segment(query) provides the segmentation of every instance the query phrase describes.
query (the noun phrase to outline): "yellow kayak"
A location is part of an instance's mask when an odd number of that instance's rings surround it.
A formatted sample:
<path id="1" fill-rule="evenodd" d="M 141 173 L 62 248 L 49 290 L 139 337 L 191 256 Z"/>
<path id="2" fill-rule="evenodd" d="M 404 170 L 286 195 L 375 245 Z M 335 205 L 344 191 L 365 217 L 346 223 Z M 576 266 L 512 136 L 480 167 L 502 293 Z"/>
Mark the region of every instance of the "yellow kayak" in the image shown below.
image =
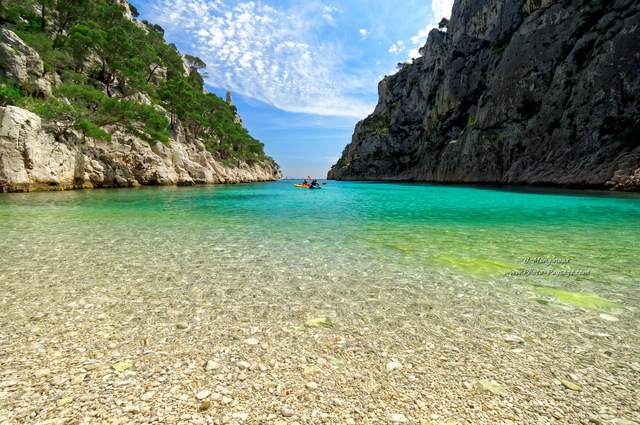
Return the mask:
<path id="1" fill-rule="evenodd" d="M 307 188 L 311 185 L 307 184 L 306 185 L 304 184 L 293 184 L 294 187 L 298 187 Z"/>

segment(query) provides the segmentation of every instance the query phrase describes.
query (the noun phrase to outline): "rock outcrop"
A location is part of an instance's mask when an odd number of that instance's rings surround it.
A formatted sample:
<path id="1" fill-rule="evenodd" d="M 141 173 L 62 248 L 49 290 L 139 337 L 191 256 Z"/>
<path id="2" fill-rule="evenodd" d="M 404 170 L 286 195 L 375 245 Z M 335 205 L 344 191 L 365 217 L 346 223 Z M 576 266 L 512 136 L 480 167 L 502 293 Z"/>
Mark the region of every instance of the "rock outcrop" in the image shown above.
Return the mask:
<path id="1" fill-rule="evenodd" d="M 232 94 L 228 91 L 226 94 L 226 100 L 227 104 L 231 107 L 234 107 L 233 102 Z M 244 128 L 244 126 L 241 117 L 236 113 L 234 113 L 234 122 Z M 235 107 L 234 110 L 235 112 Z"/>
<path id="2" fill-rule="evenodd" d="M 133 187 L 143 185 L 188 185 L 208 183 L 233 183 L 241 181 L 269 181 L 282 177 L 270 160 L 250 165 L 241 161 L 229 166 L 218 160 L 199 141 L 191 142 L 184 137 L 184 132 L 179 131 L 169 146 L 159 143 L 151 144 L 117 132 L 112 132 L 112 143 L 100 142 L 73 134 L 69 137 L 57 140 L 46 131 L 39 116 L 26 110 L 14 106 L 0 107 L 0 192 L 16 192 L 113 187 Z"/>
<path id="3" fill-rule="evenodd" d="M 419 58 L 379 84 L 379 102 L 373 114 L 357 124 L 352 140 L 327 178 L 350 180 L 408 180 L 459 183 L 535 184 L 640 191 L 640 10 L 640 3 L 632 0 L 598 1 L 506 0 L 456 0 L 447 32 L 432 30 Z"/>
<path id="4" fill-rule="evenodd" d="M 15 106 L 0 107 L 0 192 L 34 191 L 110 187 L 131 187 L 143 185 L 188 185 L 210 183 L 233 183 L 243 181 L 264 181 L 275 180 L 282 177 L 275 163 L 269 159 L 248 163 L 242 160 L 224 161 L 207 150 L 201 141 L 189 135 L 178 121 L 174 122 L 172 139 L 169 144 L 156 143 L 151 144 L 131 135 L 119 132 L 117 128 L 105 128 L 111 134 L 111 142 L 100 142 L 70 131 L 63 136 L 56 137 L 43 120 L 38 115 Z M 38 53 L 26 44 L 11 30 L 0 27 L 0 77 L 20 86 L 28 97 L 45 99 L 52 96 L 52 82 L 55 86 L 55 74 L 44 72 L 44 65 Z M 136 93 L 129 96 L 129 100 L 148 105 L 152 104 L 145 93 Z M 130 20 L 131 15 L 126 1 L 119 0 L 125 7 Z M 234 110 L 234 122 L 241 124 L 241 119 Z"/>
<path id="5" fill-rule="evenodd" d="M 25 43 L 13 32 L 4 28 L 0 28 L 0 75 L 4 76 L 6 80 L 19 85 L 32 97 L 44 98 L 52 95 L 51 83 L 48 79 L 44 77 L 44 65 L 37 52 Z"/>

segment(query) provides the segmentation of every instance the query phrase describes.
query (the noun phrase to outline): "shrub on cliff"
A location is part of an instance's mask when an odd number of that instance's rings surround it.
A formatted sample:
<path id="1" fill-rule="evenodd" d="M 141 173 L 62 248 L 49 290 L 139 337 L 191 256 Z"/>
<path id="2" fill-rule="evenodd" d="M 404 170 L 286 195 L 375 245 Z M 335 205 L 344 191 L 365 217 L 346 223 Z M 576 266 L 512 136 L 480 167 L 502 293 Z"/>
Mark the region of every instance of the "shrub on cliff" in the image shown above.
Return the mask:
<path id="1" fill-rule="evenodd" d="M 126 99 L 110 98 L 100 91 L 90 86 L 67 81 L 54 92 L 58 98 L 50 98 L 45 101 L 29 100 L 25 104 L 34 112 L 48 119 L 56 137 L 64 136 L 69 130 L 77 130 L 87 137 L 91 137 L 100 140 L 111 141 L 111 136 L 101 127 L 108 126 L 118 126 L 125 132 L 136 136 L 149 142 L 157 142 L 168 143 L 169 138 L 168 121 L 163 113 L 151 106 L 145 105 Z"/>
<path id="2" fill-rule="evenodd" d="M 141 26 L 124 17 L 124 7 L 109 0 L 3 0 L 0 5 L 0 19 L 13 25 L 16 33 L 41 55 L 46 73 L 55 74 L 57 80 L 62 82 L 55 91 L 53 99 L 21 99 L 19 90 L 3 86 L 2 102 L 21 105 L 47 118 L 59 137 L 74 128 L 86 136 L 104 140 L 110 139 L 104 126 L 117 126 L 127 132 L 150 142 L 168 142 L 170 132 L 181 122 L 192 137 L 201 139 L 210 151 L 217 153 L 221 159 L 242 159 L 249 162 L 266 160 L 262 143 L 252 138 L 237 120 L 235 109 L 217 96 L 203 91 L 206 65 L 200 58 L 187 55 L 184 60 L 175 47 L 165 42 L 162 28 L 144 21 Z M 144 105 L 131 101 L 141 92 L 153 105 Z"/>
<path id="3" fill-rule="evenodd" d="M 4 106 L 16 104 L 22 96 L 22 91 L 20 87 L 13 83 L 0 80 L 0 106 Z"/>

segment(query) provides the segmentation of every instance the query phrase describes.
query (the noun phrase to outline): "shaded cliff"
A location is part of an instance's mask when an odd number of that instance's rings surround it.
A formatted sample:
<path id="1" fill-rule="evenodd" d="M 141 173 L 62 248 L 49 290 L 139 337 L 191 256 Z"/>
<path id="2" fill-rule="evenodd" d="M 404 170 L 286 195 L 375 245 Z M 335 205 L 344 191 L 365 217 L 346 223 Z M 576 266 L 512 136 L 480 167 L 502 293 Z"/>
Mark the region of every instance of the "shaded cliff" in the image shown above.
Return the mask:
<path id="1" fill-rule="evenodd" d="M 456 0 L 447 32 L 432 30 L 419 58 L 379 84 L 379 102 L 373 114 L 357 124 L 352 140 L 327 178 L 343 180 L 405 180 L 460 183 L 532 184 L 640 190 L 640 3 L 630 0 L 604 1 L 502 0 Z"/>
<path id="2" fill-rule="evenodd" d="M 274 180 L 281 177 L 278 165 L 264 153 L 263 144 L 249 135 L 232 103 L 230 93 L 227 102 L 205 90 L 202 69 L 207 67 L 199 58 L 181 54 L 164 40 L 162 27 L 135 20 L 126 0 L 60 0 L 51 3 L 9 0 L 0 5 L 0 192 L 136 186 L 148 184 L 178 185 Z"/>

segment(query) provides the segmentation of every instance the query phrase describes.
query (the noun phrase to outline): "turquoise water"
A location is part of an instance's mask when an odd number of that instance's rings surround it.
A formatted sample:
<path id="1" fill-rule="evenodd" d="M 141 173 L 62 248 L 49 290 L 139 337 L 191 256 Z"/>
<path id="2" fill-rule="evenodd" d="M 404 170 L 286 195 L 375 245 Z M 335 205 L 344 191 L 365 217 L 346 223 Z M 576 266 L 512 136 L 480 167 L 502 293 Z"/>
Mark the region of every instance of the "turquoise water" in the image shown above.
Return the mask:
<path id="1" fill-rule="evenodd" d="M 452 278 L 471 283 L 504 286 L 522 284 L 574 291 L 591 291 L 608 296 L 617 291 L 635 290 L 639 279 L 640 195 L 536 189 L 530 191 L 412 184 L 329 181 L 322 191 L 294 188 L 291 182 L 279 182 L 233 186 L 155 187 L 137 189 L 15 194 L 0 195 L 1 270 L 20 273 L 39 267 L 54 271 L 57 264 L 82 280 L 82 272 L 110 274 L 124 270 L 140 279 L 179 272 L 196 279 L 212 278 L 198 271 L 221 274 L 239 286 L 253 280 L 282 286 L 340 284 L 363 280 L 363 276 L 382 282 L 409 279 L 419 282 L 442 281 Z M 561 261 L 550 264 L 530 262 L 537 258 Z M 556 270 L 575 274 L 558 275 Z"/>
<path id="2" fill-rule="evenodd" d="M 0 195 L 0 370 L 0 422 L 39 422 L 131 423 L 132 415 L 123 411 L 123 400 L 142 403 L 143 393 L 154 396 L 140 407 L 135 423 L 259 423 L 288 406 L 300 416 L 299 423 L 343 423 L 363 406 L 372 406 L 356 423 L 386 424 L 389 414 L 404 413 L 411 424 L 437 418 L 437 423 L 588 423 L 590 415 L 638 421 L 639 323 L 640 195 L 528 188 L 512 189 L 390 183 L 328 182 L 321 191 L 293 187 L 291 180 L 247 185 L 144 188 Z M 237 406 L 212 401 L 212 409 L 200 413 L 200 390 L 227 391 Z M 479 380 L 495 381 L 508 392 L 499 397 L 476 390 Z M 116 361 L 133 365 L 129 375 L 112 371 Z M 207 372 L 202 366 L 213 359 L 220 367 Z M 570 391 L 562 381 L 570 381 L 583 391 Z M 247 361 L 258 368 L 240 369 L 238 361 Z M 235 411 L 250 415 L 246 421 L 232 417 Z M 389 365 L 400 362 L 402 369 L 389 371 Z M 59 407 L 60 398 L 74 401 Z M 310 391 L 310 380 L 319 386 Z"/>
<path id="3" fill-rule="evenodd" d="M 540 288 L 590 292 L 624 306 L 636 304 L 640 263 L 640 195 L 548 189 L 516 189 L 457 187 L 422 184 L 347 182 L 328 181 L 323 190 L 294 189 L 290 180 L 268 183 L 231 186 L 163 187 L 0 195 L 0 279 L 36 283 L 47 279 L 51 285 L 83 284 L 97 280 L 128 284 L 135 282 L 181 282 L 185 285 L 201 284 L 240 291 L 258 287 L 285 292 L 297 287 L 328 287 L 328 293 L 346 293 L 345 297 L 364 297 L 371 288 L 401 285 L 429 292 L 434 283 L 471 288 L 489 287 L 535 300 Z M 558 261 L 547 265 L 534 259 Z"/>

